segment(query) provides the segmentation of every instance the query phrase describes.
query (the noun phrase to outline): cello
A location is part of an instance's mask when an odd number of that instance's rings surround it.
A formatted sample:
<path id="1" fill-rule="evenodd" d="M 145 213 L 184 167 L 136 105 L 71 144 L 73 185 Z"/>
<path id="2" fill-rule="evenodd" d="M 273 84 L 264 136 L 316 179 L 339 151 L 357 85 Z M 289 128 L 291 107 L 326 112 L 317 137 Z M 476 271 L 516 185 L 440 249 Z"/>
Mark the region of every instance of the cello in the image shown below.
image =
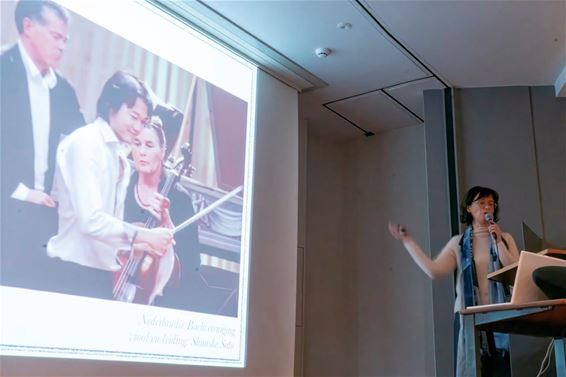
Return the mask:
<path id="1" fill-rule="evenodd" d="M 118 253 L 118 261 L 121 267 L 114 275 L 113 290 L 113 296 L 115 300 L 124 302 L 144 304 L 151 304 L 157 292 L 162 289 L 173 273 L 173 267 L 176 262 L 173 250 L 168 250 L 162 257 L 158 258 L 143 250 L 134 250 L 132 245 L 132 249 L 125 253 Z M 160 191 L 161 195 L 167 197 L 169 192 L 179 181 L 182 175 L 190 176 L 194 169 L 191 164 L 192 154 L 189 144 L 181 147 L 182 158 L 174 163 L 172 167 L 167 170 L 165 181 Z M 143 226 L 147 228 L 153 228 L 159 225 L 156 217 L 150 215 Z M 160 273 L 165 270 L 165 279 L 159 280 Z"/>

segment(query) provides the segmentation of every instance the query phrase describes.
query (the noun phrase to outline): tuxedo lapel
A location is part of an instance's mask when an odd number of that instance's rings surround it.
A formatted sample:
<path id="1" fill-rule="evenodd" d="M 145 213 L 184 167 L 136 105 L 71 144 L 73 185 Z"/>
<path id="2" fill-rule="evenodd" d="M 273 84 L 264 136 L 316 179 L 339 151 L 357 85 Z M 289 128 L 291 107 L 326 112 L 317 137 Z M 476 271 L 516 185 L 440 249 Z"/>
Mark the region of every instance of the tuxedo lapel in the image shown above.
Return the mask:
<path id="1" fill-rule="evenodd" d="M 2 160 L 2 170 L 9 169 L 11 172 L 7 181 L 8 185 L 7 189 L 13 191 L 18 182 L 22 182 L 29 187 L 33 187 L 33 170 L 34 150 L 31 111 L 27 78 L 17 44 L 5 52 L 6 56 L 2 56 L 1 71 L 2 87 L 1 106 Z"/>
<path id="2" fill-rule="evenodd" d="M 34 188 L 34 147 L 32 118 L 27 77 L 18 46 L 16 45 L 1 55 L 2 94 L 0 111 L 1 115 L 2 141 L 2 172 L 4 190 L 12 192 L 20 181 L 30 188 Z M 45 176 L 45 191 L 50 193 L 56 161 L 56 150 L 62 135 L 68 135 L 75 129 L 85 124 L 74 89 L 63 77 L 57 74 L 57 84 L 49 91 L 50 109 L 50 121 L 48 163 L 48 169 Z M 4 174 L 5 169 L 9 169 L 9 173 Z"/>

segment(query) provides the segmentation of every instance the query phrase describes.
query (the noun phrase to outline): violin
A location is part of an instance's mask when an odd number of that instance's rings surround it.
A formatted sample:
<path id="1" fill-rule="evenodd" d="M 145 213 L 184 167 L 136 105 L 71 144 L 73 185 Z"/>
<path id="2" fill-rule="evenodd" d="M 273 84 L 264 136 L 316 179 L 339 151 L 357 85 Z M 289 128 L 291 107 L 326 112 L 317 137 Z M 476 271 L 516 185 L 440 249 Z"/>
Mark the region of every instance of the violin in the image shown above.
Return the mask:
<path id="1" fill-rule="evenodd" d="M 173 273 L 175 263 L 177 262 L 173 250 L 168 250 L 162 257 L 158 258 L 143 250 L 136 250 L 132 249 L 125 253 L 118 253 L 118 260 L 121 267 L 114 275 L 113 290 L 113 296 L 115 300 L 132 303 L 151 304 L 157 292 L 161 291 Z M 182 175 L 190 176 L 194 169 L 191 164 L 192 154 L 189 144 L 185 144 L 181 149 L 182 158 L 167 170 L 166 179 L 160 191 L 161 195 L 167 197 L 170 191 L 179 181 Z M 147 228 L 153 228 L 159 226 L 157 217 L 150 215 L 143 226 Z"/>

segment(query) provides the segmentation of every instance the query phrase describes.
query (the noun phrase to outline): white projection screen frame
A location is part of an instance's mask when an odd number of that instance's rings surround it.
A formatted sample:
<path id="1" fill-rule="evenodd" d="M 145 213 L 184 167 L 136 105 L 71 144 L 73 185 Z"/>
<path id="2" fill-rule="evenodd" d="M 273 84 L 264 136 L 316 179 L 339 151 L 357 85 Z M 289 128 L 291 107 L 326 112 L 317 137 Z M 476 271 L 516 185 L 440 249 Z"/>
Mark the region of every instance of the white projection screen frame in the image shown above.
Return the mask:
<path id="1" fill-rule="evenodd" d="M 131 0 L 90 2 L 67 0 L 57 0 L 70 14 L 67 46 L 56 70 L 74 89 L 86 125 L 97 119 L 96 103 L 106 80 L 119 70 L 132 74 L 145 83 L 150 90 L 163 124 L 167 163 L 171 169 L 181 156 L 181 146 L 188 142 L 192 149 L 191 168 L 181 176 L 170 197 L 172 219 L 175 226 L 194 216 L 196 220 L 175 234 L 175 266 L 162 292 L 151 305 L 76 295 L 50 288 L 49 279 L 56 279 L 59 259 L 47 256 L 46 245 L 50 237 L 41 238 L 43 231 L 9 228 L 13 209 L 33 227 L 34 204 L 12 197 L 13 188 L 2 182 L 2 270 L 0 290 L 0 350 L 2 355 L 85 359 L 237 367 L 245 367 L 248 297 L 248 284 L 255 115 L 256 67 L 219 46 L 147 2 Z M 1 1 L 2 46 L 17 46 L 18 34 L 14 20 L 15 1 Z M 49 208 L 54 222 L 47 224 L 53 237 L 57 231 L 57 208 Z M 111 291 L 115 272 L 107 271 L 108 281 L 100 283 Z M 173 299 L 167 300 L 169 284 L 180 290 Z M 9 151 L 2 135 L 3 161 Z M 36 253 L 28 266 L 24 254 L 30 252 Z M 131 169 L 136 175 L 136 163 L 130 154 Z M 123 217 L 126 222 L 128 208 L 126 203 Z M 27 154 L 34 154 L 33 141 Z M 2 169 L 12 169 L 2 162 Z M 66 135 L 57 135 L 62 141 Z"/>

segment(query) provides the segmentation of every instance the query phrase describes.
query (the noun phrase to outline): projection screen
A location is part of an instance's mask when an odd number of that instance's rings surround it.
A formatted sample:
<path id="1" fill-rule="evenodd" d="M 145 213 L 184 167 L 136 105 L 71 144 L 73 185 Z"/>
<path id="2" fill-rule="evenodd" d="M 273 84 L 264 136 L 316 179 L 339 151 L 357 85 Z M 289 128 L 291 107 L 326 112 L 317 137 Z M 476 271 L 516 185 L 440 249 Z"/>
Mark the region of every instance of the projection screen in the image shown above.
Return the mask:
<path id="1" fill-rule="evenodd" d="M 1 1 L 2 42 L 1 163 L 1 201 L 0 349 L 2 355 L 75 358 L 239 367 L 245 366 L 249 249 L 253 164 L 256 67 L 219 46 L 148 3 L 134 0 L 92 2 L 57 0 L 58 7 L 42 5 L 39 14 L 13 1 Z M 173 234 L 174 242 L 161 249 L 155 237 Z M 132 98 L 129 85 L 138 88 Z"/>

